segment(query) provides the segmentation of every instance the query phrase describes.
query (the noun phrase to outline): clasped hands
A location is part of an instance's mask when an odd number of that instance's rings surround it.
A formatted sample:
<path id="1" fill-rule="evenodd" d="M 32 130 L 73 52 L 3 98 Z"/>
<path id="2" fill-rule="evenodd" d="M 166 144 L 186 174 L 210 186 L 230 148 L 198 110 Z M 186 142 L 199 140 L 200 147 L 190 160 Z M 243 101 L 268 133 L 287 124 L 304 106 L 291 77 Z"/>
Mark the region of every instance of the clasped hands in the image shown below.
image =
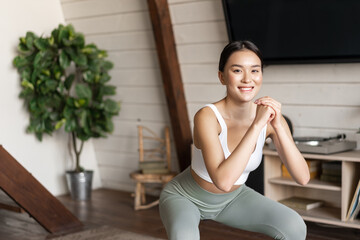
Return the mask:
<path id="1" fill-rule="evenodd" d="M 281 120 L 282 116 L 281 111 L 281 103 L 278 102 L 271 98 L 271 97 L 266 96 L 258 99 L 253 102 L 257 105 L 257 109 L 256 113 L 257 117 L 263 118 L 267 119 L 267 123 L 269 123 L 270 122 L 273 127 L 280 126 L 281 124 Z"/>

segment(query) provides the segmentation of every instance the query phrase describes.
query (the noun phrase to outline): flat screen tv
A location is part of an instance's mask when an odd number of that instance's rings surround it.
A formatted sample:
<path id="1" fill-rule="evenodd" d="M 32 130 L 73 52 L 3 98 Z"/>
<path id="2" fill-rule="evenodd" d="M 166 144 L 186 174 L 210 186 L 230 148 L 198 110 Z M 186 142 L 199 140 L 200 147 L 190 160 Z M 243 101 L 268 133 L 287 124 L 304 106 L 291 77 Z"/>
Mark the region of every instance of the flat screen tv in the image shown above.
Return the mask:
<path id="1" fill-rule="evenodd" d="M 259 47 L 263 54 L 265 64 L 317 63 L 335 63 L 360 62 L 360 0 L 222 0 L 227 27 L 229 40 L 251 40 Z"/>

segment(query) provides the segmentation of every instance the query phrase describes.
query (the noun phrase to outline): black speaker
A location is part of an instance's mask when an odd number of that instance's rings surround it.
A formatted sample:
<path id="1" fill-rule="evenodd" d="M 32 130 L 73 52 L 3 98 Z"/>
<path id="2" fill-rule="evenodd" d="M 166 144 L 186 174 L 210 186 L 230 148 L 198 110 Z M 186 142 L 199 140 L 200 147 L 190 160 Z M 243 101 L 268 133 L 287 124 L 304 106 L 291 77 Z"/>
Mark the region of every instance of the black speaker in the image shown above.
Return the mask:
<path id="1" fill-rule="evenodd" d="M 264 165 L 263 158 L 262 156 L 262 161 L 258 168 L 250 173 L 248 178 L 246 182 L 246 185 L 261 194 L 264 194 Z"/>

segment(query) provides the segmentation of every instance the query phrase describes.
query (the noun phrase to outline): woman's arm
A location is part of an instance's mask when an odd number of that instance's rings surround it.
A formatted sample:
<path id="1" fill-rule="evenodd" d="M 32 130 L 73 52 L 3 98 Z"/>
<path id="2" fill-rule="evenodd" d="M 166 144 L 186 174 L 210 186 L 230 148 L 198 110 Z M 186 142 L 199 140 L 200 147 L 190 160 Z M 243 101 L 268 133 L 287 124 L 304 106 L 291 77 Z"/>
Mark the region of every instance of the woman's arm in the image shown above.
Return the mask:
<path id="1" fill-rule="evenodd" d="M 195 146 L 201 149 L 206 167 L 211 179 L 217 188 L 225 192 L 229 192 L 234 184 L 244 171 L 257 142 L 258 137 L 263 127 L 271 120 L 274 113 L 271 107 L 263 106 L 258 106 L 256 118 L 239 143 L 229 157 L 225 160 L 224 154 L 218 136 L 220 129 L 218 129 L 219 125 L 216 118 L 211 109 L 207 108 L 203 108 L 195 115 L 194 124 L 194 140 Z"/>
<path id="2" fill-rule="evenodd" d="M 294 142 L 289 128 L 284 118 L 281 113 L 281 104 L 272 99 L 268 97 L 264 97 L 257 100 L 255 103 L 269 106 L 273 108 L 275 112 L 275 118 L 271 122 L 270 136 L 274 143 L 280 157 L 280 158 L 285 165 L 294 179 L 298 184 L 303 185 L 307 184 L 310 178 L 309 169 L 307 164 L 302 155 L 299 151 Z"/>

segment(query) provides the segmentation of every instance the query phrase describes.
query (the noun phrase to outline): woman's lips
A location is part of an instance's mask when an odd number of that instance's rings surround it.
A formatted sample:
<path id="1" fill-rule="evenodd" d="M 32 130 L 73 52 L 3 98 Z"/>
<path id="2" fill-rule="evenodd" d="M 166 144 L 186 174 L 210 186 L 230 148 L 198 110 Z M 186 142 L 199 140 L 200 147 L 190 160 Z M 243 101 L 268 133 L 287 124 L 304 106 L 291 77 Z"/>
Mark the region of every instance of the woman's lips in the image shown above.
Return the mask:
<path id="1" fill-rule="evenodd" d="M 254 87 L 238 87 L 239 90 L 243 92 L 248 92 L 252 91 Z"/>

